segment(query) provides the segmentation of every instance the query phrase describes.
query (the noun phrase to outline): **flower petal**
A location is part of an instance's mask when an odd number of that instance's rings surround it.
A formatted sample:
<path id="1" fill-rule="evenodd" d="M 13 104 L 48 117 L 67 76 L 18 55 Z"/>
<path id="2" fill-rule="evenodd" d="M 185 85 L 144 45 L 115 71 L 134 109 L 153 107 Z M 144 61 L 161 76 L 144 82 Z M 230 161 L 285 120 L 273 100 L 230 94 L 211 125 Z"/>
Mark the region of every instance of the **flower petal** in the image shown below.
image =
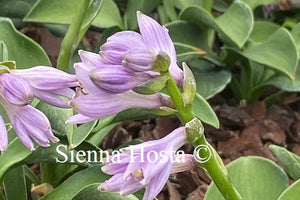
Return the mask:
<path id="1" fill-rule="evenodd" d="M 7 73 L 2 73 L 0 76 L 0 91 L 2 95 L 6 98 L 8 102 L 14 105 L 19 106 L 23 106 L 29 104 L 33 98 L 33 95 L 31 87 L 27 81 L 14 75 Z"/>
<path id="2" fill-rule="evenodd" d="M 30 82 L 31 86 L 37 89 L 42 90 L 55 90 L 63 88 L 74 87 L 78 86 L 79 84 L 78 83 L 75 75 L 72 75 L 65 72 L 57 69 L 53 67 L 43 66 L 37 66 L 27 69 L 17 69 L 11 70 L 11 73 L 23 78 Z"/>
<path id="3" fill-rule="evenodd" d="M 138 11 L 137 14 L 138 23 L 139 27 L 143 40 L 146 45 L 148 49 L 158 53 L 162 51 L 170 56 L 171 62 L 169 69 L 170 72 L 172 76 L 177 82 L 178 83 L 180 83 L 183 78 L 183 73 L 176 63 L 177 62 L 175 48 L 173 43 L 169 35 L 168 30 L 166 27 L 162 26 L 157 22 L 153 19 L 145 15 Z"/>
<path id="4" fill-rule="evenodd" d="M 1 115 L 0 116 L 0 151 L 4 151 L 7 148 L 8 142 L 7 132 L 5 124 L 3 119 Z"/>
<path id="5" fill-rule="evenodd" d="M 82 62 L 87 64 L 89 65 L 100 66 L 104 64 L 104 63 L 99 54 L 94 53 L 82 50 L 79 50 L 78 53 Z"/>
<path id="6" fill-rule="evenodd" d="M 81 124 L 96 120 L 99 118 L 97 118 L 89 117 L 81 114 L 77 114 L 69 118 L 66 122 L 66 124 Z"/>
<path id="7" fill-rule="evenodd" d="M 142 38 L 140 34 L 133 31 L 121 31 L 123 32 L 118 32 L 114 34 L 108 38 L 106 43 L 103 45 L 101 47 L 100 55 L 106 63 L 111 64 L 121 64 L 123 57 L 124 54 L 128 51 L 134 49 L 145 49 L 145 46 L 143 42 Z"/>
<path id="8" fill-rule="evenodd" d="M 152 179 L 149 183 L 146 188 L 146 190 L 143 197 L 143 200 L 153 200 L 159 193 L 163 188 L 167 181 L 168 180 L 172 165 L 171 161 L 170 163 L 168 163 L 166 167 L 161 170 L 161 172 L 154 177 Z"/>

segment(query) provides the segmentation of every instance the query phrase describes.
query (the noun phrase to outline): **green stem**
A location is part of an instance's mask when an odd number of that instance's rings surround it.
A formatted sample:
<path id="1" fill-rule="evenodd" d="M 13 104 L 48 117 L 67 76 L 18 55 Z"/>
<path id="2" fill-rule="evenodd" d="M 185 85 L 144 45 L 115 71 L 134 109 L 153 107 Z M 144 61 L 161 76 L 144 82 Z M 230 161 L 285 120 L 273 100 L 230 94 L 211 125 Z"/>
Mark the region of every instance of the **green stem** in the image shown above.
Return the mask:
<path id="1" fill-rule="evenodd" d="M 194 115 L 192 114 L 191 105 L 185 106 L 182 98 L 181 93 L 174 80 L 170 74 L 171 73 L 167 72 L 163 74 L 168 77 L 167 88 L 168 92 L 174 104 L 175 109 L 178 111 L 178 116 L 182 123 L 184 124 L 190 121 L 194 118 Z"/>
<path id="2" fill-rule="evenodd" d="M 192 143 L 195 148 L 200 145 L 203 145 L 209 148 L 213 155 L 207 161 L 203 163 L 199 163 L 199 166 L 205 168 L 209 175 L 216 185 L 223 196 L 227 200 L 243 200 L 239 194 L 235 189 L 230 180 L 225 167 L 221 159 L 217 153 L 210 145 L 206 140 L 204 134 L 204 129 L 202 124 L 200 120 L 196 119 L 195 118 L 192 112 L 191 105 L 185 105 L 183 100 L 182 95 L 174 80 L 169 72 L 162 73 L 162 75 L 168 76 L 168 80 L 166 88 L 173 102 L 175 108 L 178 112 L 177 114 L 179 118 L 183 124 L 193 124 L 193 122 L 196 122 L 196 129 L 191 129 L 187 128 L 187 136 L 188 140 Z"/>
<path id="3" fill-rule="evenodd" d="M 70 25 L 66 34 L 62 42 L 60 52 L 58 59 L 57 68 L 64 71 L 68 71 L 71 58 L 73 52 L 76 47 L 76 42 L 78 38 L 79 33 L 85 14 L 86 11 L 89 5 L 91 0 L 84 0 L 80 10 L 79 9 L 79 13 L 73 13 L 75 14 Z"/>

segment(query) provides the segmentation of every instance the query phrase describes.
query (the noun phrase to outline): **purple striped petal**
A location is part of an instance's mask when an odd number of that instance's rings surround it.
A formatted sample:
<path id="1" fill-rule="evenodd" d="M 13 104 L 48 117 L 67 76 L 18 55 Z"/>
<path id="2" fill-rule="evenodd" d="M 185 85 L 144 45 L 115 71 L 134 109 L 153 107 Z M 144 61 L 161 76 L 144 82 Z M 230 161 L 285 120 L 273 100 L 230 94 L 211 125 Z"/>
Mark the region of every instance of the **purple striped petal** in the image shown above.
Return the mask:
<path id="1" fill-rule="evenodd" d="M 96 94 L 86 95 L 77 97 L 70 102 L 71 106 L 79 113 L 89 117 L 101 119 L 102 118 L 112 115 L 129 108 L 137 108 L 152 109 L 162 107 L 164 102 L 161 94 L 145 95 L 141 95 L 136 93 L 132 91 L 129 91 L 124 93 L 118 94 L 108 94 L 110 93 L 100 95 Z"/>
<path id="2" fill-rule="evenodd" d="M 172 166 L 172 164 L 170 161 L 160 172 L 160 173 L 153 177 L 151 181 L 149 183 L 144 194 L 143 199 L 144 200 L 153 200 L 159 193 L 163 188 L 167 181 L 169 177 Z"/>
<path id="3" fill-rule="evenodd" d="M 50 122 L 44 114 L 40 111 L 31 106 L 27 106 L 15 108 L 11 108 L 12 113 L 9 113 L 9 117 L 13 127 L 20 140 L 24 143 L 24 145 L 31 149 L 35 149 L 34 148 L 33 144 L 30 138 L 34 140 L 40 145 L 45 147 L 49 146 L 50 141 L 53 142 L 57 142 L 60 140 L 54 136 L 51 130 Z"/>
<path id="4" fill-rule="evenodd" d="M 71 87 L 75 87 L 78 86 L 78 83 L 75 75 L 72 75 L 65 72 L 52 67 L 42 66 L 37 66 L 27 69 L 19 69 L 11 70 L 11 73 L 23 78 L 27 80 L 30 84 L 33 87 L 40 90 L 54 90 Z"/>
<path id="5" fill-rule="evenodd" d="M 127 71 L 121 66 L 115 66 L 117 65 L 113 66 L 100 68 L 95 69 L 90 72 L 90 76 L 94 83 L 100 87 L 110 92 L 116 93 L 120 93 L 128 91 L 152 78 L 149 74 L 145 73 L 130 73 Z"/>
<path id="6" fill-rule="evenodd" d="M 100 47 L 100 54 L 103 59 L 106 63 L 111 64 L 115 64 L 120 65 L 123 59 L 124 54 L 128 51 L 134 49 L 145 49 L 145 46 L 141 37 L 141 35 L 135 32 L 131 31 L 124 31 L 116 33 L 108 38 L 106 43 Z"/>
<path id="7" fill-rule="evenodd" d="M 17 106 L 23 106 L 28 104 L 32 101 L 33 97 L 32 89 L 31 88 L 27 81 L 23 80 L 23 79 L 11 74 L 7 73 L 2 73 L 0 76 L 0 91 L 2 95 L 6 98 L 8 102 Z"/>
<path id="8" fill-rule="evenodd" d="M 36 97 L 41 100 L 51 105 L 62 108 L 69 108 L 71 107 L 68 102 L 64 99 L 63 98 L 67 97 L 71 99 L 75 94 L 75 92 L 74 91 L 68 88 L 60 90 L 48 92 L 42 91 L 34 91 Z M 61 93 L 65 92 L 64 93 L 64 94 Z M 72 94 L 71 92 L 72 91 Z"/>
<path id="9" fill-rule="evenodd" d="M 81 114 L 77 114 L 75 115 L 70 117 L 66 122 L 68 125 L 68 123 L 75 124 L 81 124 L 96 120 L 99 118 L 97 117 L 95 118 L 86 116 Z"/>
<path id="10" fill-rule="evenodd" d="M 82 63 L 75 63 L 74 67 L 76 74 L 77 77 L 80 83 L 83 87 L 84 92 L 89 93 L 101 93 L 101 91 L 93 82 L 90 78 L 89 74 L 92 69 L 95 69 L 95 67 L 91 65 L 89 65 Z"/>
<path id="11" fill-rule="evenodd" d="M 87 64 L 96 66 L 100 66 L 104 64 L 104 62 L 101 58 L 99 54 L 94 53 L 82 50 L 79 50 L 78 53 L 80 57 L 81 61 Z"/>
<path id="12" fill-rule="evenodd" d="M 153 67 L 152 66 L 153 63 L 155 59 L 155 55 L 147 50 L 143 49 L 136 49 L 138 50 L 133 50 L 126 53 L 122 61 L 122 64 L 125 68 L 130 70 L 131 71 L 140 71 L 138 72 L 145 71 L 151 71 Z"/>
<path id="13" fill-rule="evenodd" d="M 171 62 L 169 70 L 172 76 L 177 82 L 178 83 L 180 83 L 183 78 L 183 73 L 176 63 L 177 62 L 175 48 L 173 43 L 169 35 L 168 30 L 166 27 L 162 26 L 153 19 L 145 15 L 140 12 L 137 12 L 137 16 L 139 28 L 144 42 L 148 49 L 157 53 L 161 52 L 162 51 L 170 56 Z"/>
<path id="14" fill-rule="evenodd" d="M 6 127 L 3 119 L 1 115 L 0 116 L 0 151 L 2 151 L 6 150 L 8 144 L 8 140 Z"/>

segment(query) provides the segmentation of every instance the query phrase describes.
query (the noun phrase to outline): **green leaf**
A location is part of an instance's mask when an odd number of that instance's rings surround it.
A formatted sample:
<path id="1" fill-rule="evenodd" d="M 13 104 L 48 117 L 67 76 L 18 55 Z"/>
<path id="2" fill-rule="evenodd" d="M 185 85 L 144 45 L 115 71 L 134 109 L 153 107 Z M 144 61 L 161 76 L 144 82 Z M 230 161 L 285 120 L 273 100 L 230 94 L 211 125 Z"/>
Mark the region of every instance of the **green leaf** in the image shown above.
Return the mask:
<path id="1" fill-rule="evenodd" d="M 36 22 L 43 23 L 51 23 L 66 24 L 70 24 L 75 13 L 77 13 L 80 8 L 81 2 L 84 0 L 77 0 L 76 3 L 72 0 L 63 0 L 65 1 L 57 0 L 50 0 L 52 1 L 44 0 L 39 0 L 28 14 L 24 19 L 24 21 Z M 102 27 L 106 27 L 117 26 L 123 27 L 119 11 L 115 3 L 111 0 L 103 0 L 102 4 L 101 9 L 92 24 L 96 26 Z M 94 6 L 93 1 L 89 6 Z"/>
<path id="2" fill-rule="evenodd" d="M 24 146 L 20 141 L 18 138 L 15 138 L 9 145 L 5 152 L 0 156 L 0 164 L 1 168 L 0 169 L 0 183 L 3 176 L 7 171 L 15 166 L 16 166 L 22 161 L 29 155 L 30 155 L 31 151 Z M 9 133 L 12 134 L 12 131 Z"/>
<path id="3" fill-rule="evenodd" d="M 81 144 L 89 135 L 91 133 L 97 122 L 98 121 L 94 121 L 86 123 L 79 125 L 74 124 L 73 127 L 74 130 L 70 139 L 70 145 L 73 149 L 74 148 Z"/>
<path id="4" fill-rule="evenodd" d="M 125 29 L 129 29 L 133 30 L 137 28 L 137 19 L 136 12 L 139 11 L 143 12 L 144 14 L 148 14 L 158 6 L 161 2 L 161 0 L 150 0 L 152 1 L 146 0 L 128 0 L 127 3 L 127 7 L 124 16 Z"/>
<path id="5" fill-rule="evenodd" d="M 101 171 L 101 166 L 98 165 L 93 167 L 77 172 L 61 184 L 50 193 L 47 195 L 41 198 L 40 200 L 72 200 L 74 197 L 88 186 L 92 184 L 104 182 L 109 176 L 105 174 Z"/>
<path id="6" fill-rule="evenodd" d="M 0 14 L 2 16 L 12 18 L 18 18 L 22 19 L 30 10 L 37 0 L 12 0 L 6 1 L 4 0 L 0 2 L 1 13 Z"/>
<path id="7" fill-rule="evenodd" d="M 293 37 L 299 53 L 300 53 L 300 21 L 299 24 L 298 22 L 296 26 L 294 26 L 294 27 L 291 31 L 291 33 Z"/>
<path id="8" fill-rule="evenodd" d="M 288 187 L 289 180 L 288 177 L 281 168 L 272 161 L 261 157 L 251 156 L 247 157 L 242 157 L 230 163 L 227 167 L 230 179 L 238 192 L 239 192 L 243 199 L 248 200 L 273 200 L 278 199 L 279 195 Z M 209 187 L 209 188 L 205 196 L 204 200 L 224 200 L 224 199 L 213 182 Z"/>
<path id="9" fill-rule="evenodd" d="M 29 179 L 31 183 L 35 185 L 39 185 L 40 183 L 39 177 L 27 166 L 25 165 L 23 165 L 24 172 L 25 176 Z"/>
<path id="10" fill-rule="evenodd" d="M 196 61 L 188 62 L 188 64 L 192 70 L 193 71 L 197 86 L 197 91 L 203 98 L 208 99 L 212 97 L 223 90 L 231 80 L 231 74 L 229 70 L 222 67 L 215 67 L 211 66 L 211 64 L 203 60 L 194 60 Z"/>
<path id="11" fill-rule="evenodd" d="M 0 17 L 0 41 L 3 41 L 7 48 L 8 54 L 8 59 L 16 62 L 17 68 L 27 68 L 39 65 L 45 65 L 50 66 L 51 64 L 49 59 L 44 51 L 38 44 L 28 37 L 21 33 L 15 29 L 10 19 Z"/>
<path id="12" fill-rule="evenodd" d="M 274 23 L 273 23 L 266 21 L 255 21 L 253 29 L 250 36 L 249 40 L 253 42 L 263 42 L 269 38 L 272 34 L 280 28 L 280 26 Z"/>
<path id="13" fill-rule="evenodd" d="M 270 147 L 269 147 L 276 156 L 277 158 L 284 167 L 285 169 L 294 180 L 296 180 L 300 179 L 300 157 L 293 153 L 285 149 L 285 148 L 274 145 L 270 145 Z"/>
<path id="14" fill-rule="evenodd" d="M 6 199 L 9 200 L 16 200 L 18 199 L 27 200 L 27 194 L 26 187 L 25 176 L 23 168 L 23 166 L 20 166 L 13 169 L 5 175 L 3 183 L 4 184 Z M 17 193 L 16 191 L 17 188 Z"/>
<path id="15" fill-rule="evenodd" d="M 202 48 L 207 54 L 208 55 L 202 57 L 202 55 L 201 54 L 201 58 L 207 60 L 216 64 L 217 65 L 224 65 L 221 61 L 213 51 L 208 46 L 206 37 L 201 28 L 195 26 L 191 23 L 183 21 L 176 21 L 165 25 L 169 30 L 170 35 L 174 43 L 176 48 L 177 56 L 179 56 L 178 62 L 188 61 L 188 60 L 196 58 L 200 56 L 199 52 L 201 52 Z M 194 55 L 190 57 L 184 56 L 186 57 L 180 58 L 182 54 L 185 54 L 183 53 L 190 54 L 188 53 L 193 53 Z M 182 44 L 187 46 L 185 47 L 189 46 L 191 48 L 182 48 Z M 178 44 L 181 45 L 181 47 L 178 46 Z"/>
<path id="16" fill-rule="evenodd" d="M 65 180 L 68 175 L 74 171 L 77 167 L 76 165 L 67 164 L 53 163 L 40 163 L 41 182 L 43 183 L 47 183 L 51 184 L 51 186 L 55 187 L 60 184 L 63 180 Z"/>
<path id="17" fill-rule="evenodd" d="M 73 115 L 73 111 L 71 108 L 67 109 L 63 108 L 59 108 L 40 101 L 36 107 L 38 109 L 44 113 L 50 121 L 52 129 L 55 134 L 62 135 L 66 135 L 71 143 L 71 140 L 73 132 L 73 125 L 71 124 L 66 124 L 65 122 Z"/>
<path id="18" fill-rule="evenodd" d="M 253 42 L 248 45 L 242 52 L 232 48 L 225 48 L 232 51 L 233 51 L 242 55 L 248 59 L 268 66 L 271 68 L 281 72 L 286 75 L 292 79 L 295 79 L 297 63 L 298 63 L 299 55 L 293 39 L 290 33 L 286 29 L 282 28 L 278 28 L 266 41 L 262 42 Z"/>
<path id="19" fill-rule="evenodd" d="M 216 19 L 214 19 L 212 15 L 202 8 L 193 6 L 185 9 L 180 13 L 180 19 L 195 23 L 201 27 L 207 26 L 210 27 L 219 33 L 220 37 L 225 44 L 236 47 L 241 48 L 245 43 L 249 37 L 252 30 L 254 21 L 252 12 L 248 5 L 247 5 L 242 2 L 238 1 L 234 1 L 225 13 Z M 234 24 L 234 26 L 231 25 Z"/>
<path id="20" fill-rule="evenodd" d="M 278 0 L 241 0 L 250 6 L 253 11 L 256 7 L 257 7 L 261 5 L 271 4 L 276 2 Z"/>
<path id="21" fill-rule="evenodd" d="M 291 79 L 285 75 L 281 74 L 276 74 L 271 77 L 263 84 L 266 85 L 272 85 L 276 87 L 285 91 L 294 92 L 299 92 L 300 90 L 300 63 L 298 60 L 298 64 L 296 69 L 295 78 L 293 79 Z"/>
<path id="22" fill-rule="evenodd" d="M 111 124 L 107 126 L 103 127 L 98 131 L 95 133 L 93 133 L 91 137 L 89 137 L 87 141 L 92 144 L 97 145 L 99 145 L 106 136 L 118 123 L 114 123 L 112 124 Z"/>
<path id="23" fill-rule="evenodd" d="M 103 2 L 100 11 L 95 19 L 92 24 L 96 26 L 106 28 L 116 26 L 120 26 L 118 27 L 123 28 L 124 27 L 120 13 L 118 7 L 114 1 L 112 0 L 102 0 Z"/>
<path id="24" fill-rule="evenodd" d="M 208 103 L 201 95 L 197 94 L 192 105 L 192 109 L 195 115 L 202 121 L 215 127 L 215 128 L 219 128 L 219 121 L 215 113 Z"/>
<path id="25" fill-rule="evenodd" d="M 299 198 L 300 190 L 300 180 L 299 180 L 294 183 L 287 189 L 282 193 L 278 199 L 279 200 L 295 200 Z"/>
<path id="26" fill-rule="evenodd" d="M 203 1 L 205 0 L 174 0 L 175 2 L 175 4 L 178 9 L 182 9 L 193 6 L 203 7 Z"/>
<path id="27" fill-rule="evenodd" d="M 119 193 L 105 192 L 101 192 L 96 188 L 100 185 L 96 183 L 97 184 L 92 184 L 87 187 L 83 190 L 77 195 L 72 199 L 75 200 L 86 200 L 86 199 L 88 195 L 89 200 L 102 200 L 106 199 L 113 200 L 138 200 L 138 198 L 133 195 L 123 196 L 122 197 Z"/>

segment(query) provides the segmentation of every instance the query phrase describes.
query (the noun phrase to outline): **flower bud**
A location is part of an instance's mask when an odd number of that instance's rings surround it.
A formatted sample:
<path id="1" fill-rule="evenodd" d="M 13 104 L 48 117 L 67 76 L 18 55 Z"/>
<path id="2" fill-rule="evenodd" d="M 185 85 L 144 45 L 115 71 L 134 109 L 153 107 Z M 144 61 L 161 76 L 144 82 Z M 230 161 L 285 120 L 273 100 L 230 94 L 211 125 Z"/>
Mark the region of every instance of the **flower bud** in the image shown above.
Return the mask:
<path id="1" fill-rule="evenodd" d="M 185 64 L 187 63 L 183 63 L 184 78 L 183 87 L 183 95 L 182 93 L 183 99 L 185 106 L 191 104 L 193 101 L 195 97 L 196 93 L 196 82 L 193 74 L 189 67 Z"/>
<path id="2" fill-rule="evenodd" d="M 144 49 L 133 50 L 127 53 L 126 54 L 123 59 L 122 61 L 122 65 L 127 69 L 131 71 L 135 71 L 139 72 L 144 71 L 151 71 L 153 62 L 154 62 L 155 56 L 148 51 Z"/>
<path id="3" fill-rule="evenodd" d="M 171 61 L 169 55 L 162 51 L 160 51 L 156 57 L 153 64 L 153 69 L 154 71 L 163 72 L 167 72 L 169 68 Z"/>

